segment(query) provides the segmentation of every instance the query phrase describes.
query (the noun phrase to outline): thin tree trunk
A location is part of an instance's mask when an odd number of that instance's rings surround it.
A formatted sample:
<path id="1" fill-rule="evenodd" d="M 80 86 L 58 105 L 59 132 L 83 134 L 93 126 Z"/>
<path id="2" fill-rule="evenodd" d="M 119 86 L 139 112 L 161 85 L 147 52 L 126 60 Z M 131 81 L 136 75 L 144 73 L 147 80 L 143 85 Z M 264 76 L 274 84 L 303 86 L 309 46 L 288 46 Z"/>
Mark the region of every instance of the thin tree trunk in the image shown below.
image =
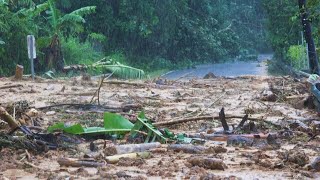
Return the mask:
<path id="1" fill-rule="evenodd" d="M 306 4 L 306 0 L 298 0 L 301 18 L 304 34 L 306 41 L 308 45 L 309 63 L 310 72 L 313 74 L 319 74 L 319 70 L 318 59 L 316 51 L 316 49 L 312 35 L 311 23 L 310 22 L 309 18 L 309 14 L 307 10 Z"/>
<path id="2" fill-rule="evenodd" d="M 50 46 L 48 48 L 46 58 L 46 64 L 48 69 L 54 69 L 60 72 L 63 71 L 64 65 L 64 60 L 61 48 L 60 40 L 58 35 L 56 34 L 55 34 L 52 39 Z"/>

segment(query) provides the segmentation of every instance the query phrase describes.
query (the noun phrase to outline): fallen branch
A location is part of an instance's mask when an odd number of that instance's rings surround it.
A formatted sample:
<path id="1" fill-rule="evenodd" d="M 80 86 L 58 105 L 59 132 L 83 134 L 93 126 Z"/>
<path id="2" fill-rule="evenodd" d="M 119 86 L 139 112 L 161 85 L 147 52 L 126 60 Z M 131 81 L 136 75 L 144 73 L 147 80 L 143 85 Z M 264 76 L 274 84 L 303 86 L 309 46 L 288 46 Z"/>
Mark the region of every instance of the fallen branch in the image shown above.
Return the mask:
<path id="1" fill-rule="evenodd" d="M 123 81 L 114 81 L 108 80 L 110 81 L 105 81 L 102 83 L 108 84 L 123 85 L 139 86 L 142 86 L 143 87 L 147 85 L 144 83 L 133 82 Z"/>
<path id="2" fill-rule="evenodd" d="M 76 96 L 92 96 L 96 93 L 90 92 L 85 92 L 81 93 L 58 93 L 55 95 L 60 95 L 67 96 L 71 95 Z"/>
<path id="3" fill-rule="evenodd" d="M 15 121 L 13 117 L 4 109 L 6 108 L 0 107 L 0 119 L 1 119 L 6 122 L 7 122 L 11 129 L 11 130 L 15 130 L 19 128 L 19 126 L 17 122 L 18 121 Z"/>
<path id="4" fill-rule="evenodd" d="M 150 152 L 142 152 L 138 153 L 133 153 L 125 154 L 117 155 L 109 156 L 105 157 L 105 160 L 109 163 L 114 164 L 118 162 L 119 162 L 120 159 L 123 158 L 135 159 L 138 158 L 149 158 L 151 154 Z"/>
<path id="5" fill-rule="evenodd" d="M 274 134 L 269 134 L 271 133 L 265 134 L 261 134 L 263 133 L 257 134 L 242 134 L 238 135 L 232 134 L 203 134 L 197 133 L 199 134 L 193 134 L 189 135 L 189 137 L 194 138 L 202 138 L 207 140 L 216 141 L 228 141 L 229 138 L 242 137 L 253 139 L 268 139 L 266 138 L 270 135 L 276 135 Z"/>
<path id="6" fill-rule="evenodd" d="M 142 108 L 140 104 L 126 104 L 121 106 L 103 105 L 85 104 L 71 104 L 65 103 L 67 104 L 57 104 L 48 106 L 40 107 L 39 107 L 35 109 L 43 110 L 50 109 L 55 107 L 59 107 L 66 106 L 78 108 L 83 108 L 83 110 L 98 109 L 102 110 L 100 111 L 117 112 L 127 112 L 131 110 L 139 110 Z"/>
<path id="7" fill-rule="evenodd" d="M 58 159 L 58 162 L 60 166 L 64 166 L 79 167 L 100 167 L 105 166 L 105 163 L 103 163 L 92 161 L 79 160 L 75 159 L 65 158 L 62 158 Z"/>
<path id="8" fill-rule="evenodd" d="M 153 125 L 158 126 L 162 126 L 178 124 L 183 123 L 195 121 L 205 120 L 206 121 L 219 120 L 219 116 L 198 116 L 200 117 L 196 117 L 186 118 L 174 120 L 162 122 L 153 123 Z M 233 119 L 233 118 L 237 119 L 241 119 L 246 115 L 240 116 L 236 116 L 233 115 L 229 116 L 225 116 L 226 119 Z M 261 118 L 254 118 L 248 117 L 248 120 L 255 121 L 266 121 Z"/>
<path id="9" fill-rule="evenodd" d="M 19 84 L 15 84 L 17 85 L 8 85 L 0 87 L 0 89 L 7 89 L 19 87 L 23 87 L 23 85 Z"/>

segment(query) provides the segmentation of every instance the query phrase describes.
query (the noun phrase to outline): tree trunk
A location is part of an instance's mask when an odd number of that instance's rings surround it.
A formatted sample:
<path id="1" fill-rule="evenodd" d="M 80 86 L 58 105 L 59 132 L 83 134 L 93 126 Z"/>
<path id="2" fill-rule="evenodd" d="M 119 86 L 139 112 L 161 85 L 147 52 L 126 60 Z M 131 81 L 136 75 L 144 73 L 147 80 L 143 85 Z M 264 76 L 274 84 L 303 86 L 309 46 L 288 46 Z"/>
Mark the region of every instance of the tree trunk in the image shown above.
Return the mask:
<path id="1" fill-rule="evenodd" d="M 55 34 L 52 39 L 50 45 L 47 50 L 46 55 L 46 64 L 48 69 L 54 69 L 57 71 L 62 72 L 64 67 L 64 60 L 61 48 L 60 40 L 58 35 L 56 34 Z"/>
<path id="2" fill-rule="evenodd" d="M 23 73 L 24 67 L 20 65 L 16 65 L 15 78 L 17 80 L 22 80 L 23 77 Z"/>
<path id="3" fill-rule="evenodd" d="M 313 74 L 319 74 L 319 70 L 318 59 L 316 51 L 316 49 L 312 35 L 312 32 L 310 20 L 307 18 L 309 18 L 309 14 L 307 10 L 306 4 L 306 0 L 298 0 L 301 18 L 304 34 L 306 41 L 308 45 L 309 64 L 310 72 Z"/>

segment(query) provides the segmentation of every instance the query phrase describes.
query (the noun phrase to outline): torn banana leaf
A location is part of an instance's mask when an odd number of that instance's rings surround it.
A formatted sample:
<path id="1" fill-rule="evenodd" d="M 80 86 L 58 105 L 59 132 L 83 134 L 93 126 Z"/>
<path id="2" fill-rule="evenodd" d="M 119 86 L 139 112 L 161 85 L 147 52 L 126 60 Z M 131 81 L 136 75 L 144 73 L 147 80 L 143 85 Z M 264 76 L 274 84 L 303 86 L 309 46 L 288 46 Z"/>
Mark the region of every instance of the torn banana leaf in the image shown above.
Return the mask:
<path id="1" fill-rule="evenodd" d="M 147 137 L 145 139 L 145 143 L 151 142 L 158 141 L 165 143 L 167 140 L 164 136 L 158 129 L 154 127 L 150 121 L 146 118 L 144 112 L 141 112 L 138 117 L 137 120 L 137 121 L 134 126 L 131 130 L 131 137 L 133 137 L 133 138 L 137 136 L 138 132 L 145 132 L 147 133 Z"/>
<path id="2" fill-rule="evenodd" d="M 134 124 L 132 123 L 127 119 L 120 115 L 112 113 L 104 113 L 104 128 L 109 130 L 114 129 L 125 129 L 130 131 L 134 126 Z"/>
<path id="3" fill-rule="evenodd" d="M 53 132 L 59 130 L 61 130 L 67 133 L 72 134 L 78 135 L 85 134 L 90 134 L 94 135 L 103 134 L 124 134 L 130 132 L 134 125 L 128 120 L 121 116 L 113 113 L 105 113 L 104 116 L 104 127 L 91 127 L 85 128 L 79 124 L 75 124 L 70 126 L 68 126 L 63 123 L 58 123 L 52 126 L 48 127 L 48 132 L 52 133 Z"/>

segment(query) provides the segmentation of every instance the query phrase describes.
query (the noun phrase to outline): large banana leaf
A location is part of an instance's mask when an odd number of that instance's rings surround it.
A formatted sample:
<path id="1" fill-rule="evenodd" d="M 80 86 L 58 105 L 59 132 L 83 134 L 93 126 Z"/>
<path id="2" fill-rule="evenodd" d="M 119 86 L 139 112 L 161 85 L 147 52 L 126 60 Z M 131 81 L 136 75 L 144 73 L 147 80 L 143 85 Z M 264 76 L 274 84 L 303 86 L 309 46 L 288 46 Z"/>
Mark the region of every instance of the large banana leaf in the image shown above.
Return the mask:
<path id="1" fill-rule="evenodd" d="M 109 71 L 114 73 L 114 75 L 120 78 L 129 79 L 141 79 L 144 75 L 145 74 L 143 70 L 120 64 L 121 65 L 105 65 L 98 67 L 103 71 Z"/>
<path id="2" fill-rule="evenodd" d="M 134 125 L 128 120 L 121 116 L 113 113 L 105 113 L 104 116 L 104 127 L 91 127 L 85 128 L 81 125 L 79 124 L 75 124 L 71 126 L 68 126 L 63 123 L 58 123 L 52 126 L 48 127 L 48 132 L 52 133 L 53 132 L 59 130 L 61 130 L 67 133 L 72 134 L 78 135 L 85 134 L 90 134 L 94 135 L 103 134 L 124 134 L 130 132 Z"/>
<path id="3" fill-rule="evenodd" d="M 120 78 L 129 79 L 139 79 L 143 78 L 145 74 L 143 70 L 139 69 L 129 66 L 124 65 L 111 59 L 108 60 L 105 58 L 91 65 L 91 68 L 95 69 L 103 73 L 108 72 L 113 72 L 113 75 Z"/>

